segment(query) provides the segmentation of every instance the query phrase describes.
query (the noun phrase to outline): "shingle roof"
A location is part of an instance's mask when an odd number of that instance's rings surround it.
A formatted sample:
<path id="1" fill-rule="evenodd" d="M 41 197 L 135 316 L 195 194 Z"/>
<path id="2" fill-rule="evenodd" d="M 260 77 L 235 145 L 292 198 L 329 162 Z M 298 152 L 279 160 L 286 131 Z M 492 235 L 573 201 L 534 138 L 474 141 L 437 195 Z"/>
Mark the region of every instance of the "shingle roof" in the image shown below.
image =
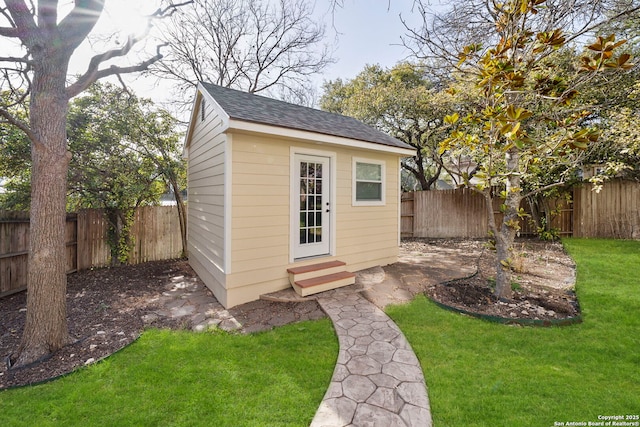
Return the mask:
<path id="1" fill-rule="evenodd" d="M 300 106 L 282 101 L 202 82 L 202 86 L 207 91 L 232 119 L 293 129 L 313 132 L 352 139 L 401 148 L 412 149 L 412 147 L 353 118 L 316 109 Z"/>

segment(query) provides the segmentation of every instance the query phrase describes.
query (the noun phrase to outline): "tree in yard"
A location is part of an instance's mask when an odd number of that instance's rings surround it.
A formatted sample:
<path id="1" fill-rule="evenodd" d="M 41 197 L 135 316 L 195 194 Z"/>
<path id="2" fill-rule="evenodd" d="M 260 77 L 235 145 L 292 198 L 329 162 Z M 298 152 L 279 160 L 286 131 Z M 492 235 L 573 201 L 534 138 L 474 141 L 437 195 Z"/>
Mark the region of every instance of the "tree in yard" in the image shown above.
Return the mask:
<path id="1" fill-rule="evenodd" d="M 477 44 L 467 45 L 458 56 L 460 69 L 475 81 L 476 89 L 483 102 L 483 108 L 462 117 L 456 113 L 448 116 L 445 121 L 458 128 L 440 146 L 440 152 L 468 152 L 478 166 L 477 172 L 466 183 L 484 194 L 489 216 L 489 227 L 494 239 L 497 253 L 496 278 L 496 295 L 501 298 L 511 298 L 511 272 L 513 261 L 512 250 L 514 239 L 519 229 L 519 220 L 524 214 L 519 205 L 523 198 L 552 187 L 562 185 L 564 177 L 546 186 L 530 189 L 527 195 L 523 189 L 527 174 L 542 164 L 568 165 L 575 162 L 589 145 L 598 139 L 598 131 L 590 125 L 591 113 L 576 103 L 577 92 L 595 78 L 596 74 L 630 68 L 630 54 L 616 54 L 623 42 L 612 37 L 600 37 L 589 46 L 571 71 L 559 66 L 556 57 L 576 35 L 569 36 L 561 29 L 547 26 L 537 27 L 536 13 L 547 5 L 545 0 L 512 0 L 502 3 L 487 3 L 496 34 L 487 48 Z M 497 225 L 493 213 L 493 201 L 496 197 L 501 199 L 502 222 Z"/>
<path id="2" fill-rule="evenodd" d="M 9 98 L 0 108 L 0 119 L 24 131 L 31 143 L 31 186 L 30 241 L 26 324 L 18 353 L 11 358 L 16 365 L 24 365 L 37 360 L 71 342 L 66 320 L 65 224 L 68 165 L 72 157 L 67 145 L 66 125 L 69 100 L 81 93 L 96 80 L 113 75 L 141 71 L 161 58 L 160 53 L 138 64 L 130 66 L 106 65 L 109 61 L 126 56 L 143 36 L 130 36 L 125 43 L 95 56 L 90 60 L 83 75 L 70 80 L 68 70 L 71 56 L 92 31 L 104 9 L 104 0 L 76 0 L 66 16 L 58 17 L 62 7 L 57 0 L 41 0 L 35 3 L 22 0 L 5 0 L 0 12 L 4 25 L 0 27 L 0 36 L 20 44 L 22 51 L 19 55 L 0 57 L 3 76 L 1 91 L 9 93 Z M 11 107 L 29 97 L 29 122 L 11 113 Z M 156 18 L 176 9 L 172 5 L 155 13 Z"/>
<path id="3" fill-rule="evenodd" d="M 30 164 L 29 159 L 30 155 L 29 144 L 29 140 L 21 130 L 9 124 L 0 122 L 0 182 L 2 182 L 3 192 L 0 192 L 0 210 L 28 210 L 30 202 Z M 11 114 L 24 120 L 28 117 L 27 112 L 23 107 L 18 105 L 11 108 Z"/>
<path id="4" fill-rule="evenodd" d="M 328 49 L 323 43 L 325 32 L 324 27 L 315 21 L 312 4 L 306 0 L 279 0 L 275 2 L 259 2 L 247 0 L 197 0 L 174 15 L 164 28 L 162 41 L 168 45 L 168 52 L 165 58 L 153 67 L 154 74 L 175 81 L 180 94 L 196 86 L 200 80 L 253 93 L 268 92 L 272 95 L 278 94 L 303 103 L 308 103 L 307 92 L 311 85 L 308 77 L 321 71 L 332 62 Z"/>
<path id="5" fill-rule="evenodd" d="M 130 208 L 145 203 L 156 203 L 160 192 L 170 188 L 175 198 L 180 225 L 183 251 L 184 256 L 187 247 L 186 222 L 186 207 L 181 195 L 186 186 L 186 170 L 181 154 L 182 134 L 177 132 L 178 121 L 165 110 L 156 108 L 150 99 L 141 99 L 122 89 L 111 85 L 95 85 L 86 101 L 95 106 L 98 114 L 103 117 L 88 118 L 96 127 L 91 133 L 99 137 L 108 133 L 100 130 L 105 126 L 113 130 L 113 141 L 106 146 L 120 149 L 123 154 L 114 158 L 130 158 L 139 168 L 124 168 L 130 171 L 126 179 L 132 182 L 123 187 L 130 194 L 138 194 L 137 198 L 121 206 Z M 79 104 L 77 109 L 79 117 L 84 117 L 88 109 Z M 81 188 L 85 179 L 75 180 Z M 77 169 L 81 170 L 85 167 L 79 161 Z M 74 114 L 70 120 L 73 128 Z M 163 185 L 158 189 L 159 179 Z M 156 183 L 155 195 L 152 190 Z M 144 191 L 134 192 L 136 188 Z M 152 197 L 142 198 L 146 195 Z"/>
<path id="6" fill-rule="evenodd" d="M 443 153 L 438 152 L 439 143 L 448 136 L 450 126 L 444 123 L 445 116 L 463 108 L 462 95 L 455 97 L 446 93 L 438 87 L 437 82 L 430 80 L 428 70 L 418 64 L 400 63 L 386 71 L 377 65 L 368 66 L 353 79 L 345 82 L 339 79 L 325 83 L 320 103 L 322 109 L 354 117 L 412 146 L 416 151 L 415 156 L 403 160 L 402 166 L 405 171 L 415 178 L 421 190 L 431 190 L 441 175 L 442 171 L 448 167 Z"/>
<path id="7" fill-rule="evenodd" d="M 640 66 L 636 65 L 629 71 L 612 79 L 604 79 L 591 85 L 580 94 L 581 99 L 592 104 L 594 113 L 597 117 L 596 124 L 601 131 L 601 135 L 596 144 L 591 145 L 588 149 L 585 158 L 585 166 L 596 167 L 601 173 L 589 178 L 598 189 L 606 179 L 614 176 L 640 180 L 640 159 L 638 126 L 640 122 L 640 106 L 637 101 L 640 96 Z M 637 39 L 635 43 L 631 43 L 630 52 L 637 58 L 640 47 Z"/>
<path id="8" fill-rule="evenodd" d="M 104 209 L 110 224 L 110 244 L 112 251 L 112 263 L 126 263 L 133 243 L 126 232 L 130 227 L 136 207 L 157 204 L 161 196 L 169 187 L 176 193 L 181 224 L 185 223 L 184 206 L 180 194 L 186 183 L 184 165 L 181 158 L 180 141 L 181 134 L 175 131 L 178 122 L 165 111 L 154 107 L 150 100 L 139 99 L 128 91 L 114 85 L 95 83 L 83 94 L 70 102 L 67 130 L 69 147 L 72 156 L 69 169 L 67 207 L 69 211 L 85 208 Z M 4 127 L 0 127 L 0 134 L 5 142 L 0 148 L 0 176 L 8 177 L 7 191 L 3 196 L 6 208 L 29 210 L 30 181 L 29 176 L 30 167 L 29 142 L 22 132 L 12 127 L 6 127 L 8 135 L 16 135 L 12 138 L 4 137 Z M 182 235 L 186 235 L 186 227 L 182 226 Z"/>
<path id="9" fill-rule="evenodd" d="M 590 180 L 597 188 L 601 186 L 607 177 L 618 176 L 633 180 L 640 181 L 640 116 L 638 111 L 628 107 L 623 107 L 611 111 L 606 118 L 606 127 L 602 133 L 599 144 L 590 151 L 589 164 L 598 165 L 602 170 L 600 175 L 593 176 Z"/>
<path id="10" fill-rule="evenodd" d="M 182 156 L 182 142 L 181 135 L 175 132 L 178 122 L 173 116 L 165 110 L 150 108 L 150 100 L 141 100 L 137 115 L 132 114 L 133 122 L 128 137 L 132 143 L 131 148 L 137 152 L 141 157 L 154 164 L 157 172 L 164 178 L 167 187 L 171 189 L 176 202 L 181 232 L 182 248 L 182 255 L 186 257 L 187 245 L 187 215 L 185 203 L 182 196 L 182 192 L 186 187 L 186 168 Z"/>
<path id="11" fill-rule="evenodd" d="M 184 166 L 181 160 L 179 146 L 180 134 L 175 131 L 178 122 L 165 111 L 154 108 L 150 100 L 140 99 L 123 89 L 110 84 L 95 84 L 89 88 L 86 94 L 72 101 L 68 119 L 68 131 L 70 150 L 73 154 L 69 176 L 69 200 L 70 210 L 81 208 L 103 208 L 110 223 L 110 244 L 112 251 L 112 263 L 127 263 L 134 243 L 129 234 L 136 207 L 157 204 L 161 195 L 170 186 L 177 194 L 178 208 L 184 247 L 186 232 L 183 203 L 179 193 L 184 187 Z"/>

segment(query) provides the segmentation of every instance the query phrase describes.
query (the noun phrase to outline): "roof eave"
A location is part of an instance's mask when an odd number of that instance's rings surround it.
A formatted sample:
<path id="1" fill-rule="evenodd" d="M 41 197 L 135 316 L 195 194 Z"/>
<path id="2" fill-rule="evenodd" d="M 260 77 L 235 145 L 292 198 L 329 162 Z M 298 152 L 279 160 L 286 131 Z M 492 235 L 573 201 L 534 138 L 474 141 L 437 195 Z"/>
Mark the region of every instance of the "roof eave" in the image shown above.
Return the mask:
<path id="1" fill-rule="evenodd" d="M 200 105 L 204 97 L 207 101 L 217 111 L 218 115 L 223 121 L 223 132 L 228 126 L 229 120 L 229 116 L 225 111 L 200 82 L 197 86 L 196 95 L 193 104 L 189 124 L 183 145 L 182 156 L 183 158 L 187 158 L 187 149 L 195 128 L 199 115 Z"/>
<path id="2" fill-rule="evenodd" d="M 262 134 L 306 141 L 316 143 L 322 143 L 376 151 L 395 154 L 404 157 L 413 156 L 416 152 L 412 149 L 399 147 L 361 140 L 331 135 L 315 132 L 252 122 L 232 118 L 229 121 L 228 130 Z"/>

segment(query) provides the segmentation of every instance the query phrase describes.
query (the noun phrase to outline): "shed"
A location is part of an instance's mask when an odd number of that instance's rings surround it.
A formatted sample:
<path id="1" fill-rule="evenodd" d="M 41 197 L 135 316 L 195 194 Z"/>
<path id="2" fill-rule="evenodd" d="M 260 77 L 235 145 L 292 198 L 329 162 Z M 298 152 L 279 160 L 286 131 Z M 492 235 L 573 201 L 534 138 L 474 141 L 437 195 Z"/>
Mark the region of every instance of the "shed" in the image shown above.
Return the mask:
<path id="1" fill-rule="evenodd" d="M 258 299 L 261 295 L 293 287 L 302 296 L 354 283 L 354 271 L 396 262 L 399 250 L 400 222 L 400 159 L 414 154 L 411 147 L 352 118 L 206 83 L 199 83 L 185 142 L 184 153 L 188 161 L 188 255 L 190 265 L 226 308 Z"/>

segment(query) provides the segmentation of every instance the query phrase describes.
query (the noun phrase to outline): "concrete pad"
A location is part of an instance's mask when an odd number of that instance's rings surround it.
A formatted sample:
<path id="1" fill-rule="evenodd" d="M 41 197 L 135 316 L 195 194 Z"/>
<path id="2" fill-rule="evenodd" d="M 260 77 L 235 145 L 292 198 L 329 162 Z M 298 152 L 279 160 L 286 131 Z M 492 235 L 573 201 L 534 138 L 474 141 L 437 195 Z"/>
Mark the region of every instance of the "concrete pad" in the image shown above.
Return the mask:
<path id="1" fill-rule="evenodd" d="M 367 404 L 359 405 L 354 415 L 353 424 L 354 426 L 365 427 L 378 427 L 401 426 L 405 424 L 402 419 L 398 414 L 379 407 Z"/>
<path id="2" fill-rule="evenodd" d="M 348 371 L 353 374 L 366 375 L 370 375 L 374 374 L 381 373 L 383 365 L 371 357 L 367 355 L 353 357 L 346 364 Z"/>
<path id="3" fill-rule="evenodd" d="M 379 387 L 375 391 L 369 398 L 366 403 L 382 408 L 389 409 L 395 413 L 399 413 L 401 409 L 405 402 L 397 392 L 394 388 Z"/>
<path id="4" fill-rule="evenodd" d="M 343 427 L 349 425 L 353 419 L 357 405 L 352 399 L 344 398 L 332 398 L 323 400 L 311 424 L 311 427 Z"/>
<path id="5" fill-rule="evenodd" d="M 177 318 L 182 317 L 193 314 L 195 311 L 195 307 L 191 305 L 186 305 L 179 307 L 171 308 L 171 317 Z"/>
<path id="6" fill-rule="evenodd" d="M 350 375 L 342 381 L 342 392 L 344 396 L 360 403 L 364 402 L 376 391 L 377 387 L 370 379 L 365 376 L 357 375 Z"/>
<path id="7" fill-rule="evenodd" d="M 422 384 L 418 382 L 413 383 L 411 382 L 404 382 L 397 387 L 397 391 L 399 395 L 405 402 L 418 407 L 425 408 L 429 408 L 430 403 L 429 402 L 427 395 L 423 393 L 424 388 Z"/>
<path id="8" fill-rule="evenodd" d="M 392 344 L 385 342 L 378 341 L 374 341 L 369 345 L 367 349 L 367 353 L 370 357 L 379 362 L 383 364 L 388 363 L 392 360 L 394 355 L 397 350 Z"/>

